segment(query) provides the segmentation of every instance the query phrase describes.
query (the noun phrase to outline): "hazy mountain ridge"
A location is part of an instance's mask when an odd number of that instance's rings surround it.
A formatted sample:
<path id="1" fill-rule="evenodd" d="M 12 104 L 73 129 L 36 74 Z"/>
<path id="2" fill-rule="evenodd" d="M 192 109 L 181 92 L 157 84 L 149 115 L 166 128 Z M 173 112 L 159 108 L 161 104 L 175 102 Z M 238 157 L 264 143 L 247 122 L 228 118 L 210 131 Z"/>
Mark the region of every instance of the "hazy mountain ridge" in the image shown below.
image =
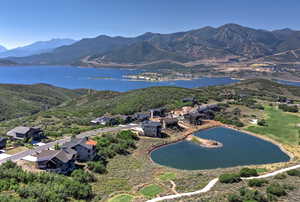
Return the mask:
<path id="1" fill-rule="evenodd" d="M 0 53 L 7 51 L 7 50 L 4 46 L 0 45 Z"/>
<path id="2" fill-rule="evenodd" d="M 112 63 L 115 64 L 140 64 L 164 60 L 170 60 L 178 62 L 187 62 L 204 59 L 231 57 L 242 57 L 248 59 L 258 58 L 266 56 L 270 56 L 277 53 L 300 48 L 300 32 L 289 29 L 271 31 L 256 29 L 245 27 L 235 24 L 227 24 L 217 28 L 209 27 L 205 27 L 185 32 L 181 32 L 166 34 L 153 33 L 149 32 L 139 36 L 130 38 L 126 37 L 111 37 L 103 35 L 93 38 L 81 40 L 71 45 L 58 48 L 49 53 L 20 58 L 12 58 L 12 60 L 20 63 L 39 64 L 77 64 L 86 65 L 84 64 L 103 65 Z"/>
<path id="3" fill-rule="evenodd" d="M 73 44 L 76 41 L 72 39 L 50 39 L 52 40 L 44 41 L 39 41 L 26 46 L 20 47 L 14 49 L 8 50 L 1 52 L 0 50 L 0 58 L 13 57 L 23 57 L 38 54 L 49 52 L 50 52 L 54 49 L 59 47 Z"/>

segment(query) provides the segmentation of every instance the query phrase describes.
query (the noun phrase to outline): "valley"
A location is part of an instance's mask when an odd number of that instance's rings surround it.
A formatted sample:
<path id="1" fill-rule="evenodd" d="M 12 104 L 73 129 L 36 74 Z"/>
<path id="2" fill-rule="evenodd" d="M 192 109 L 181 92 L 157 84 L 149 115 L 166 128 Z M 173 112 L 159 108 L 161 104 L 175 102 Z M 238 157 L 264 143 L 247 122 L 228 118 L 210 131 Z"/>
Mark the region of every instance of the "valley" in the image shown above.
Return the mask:
<path id="1" fill-rule="evenodd" d="M 300 94 L 299 87 L 283 85 L 272 81 L 260 79 L 253 79 L 223 86 L 214 86 L 188 89 L 177 87 L 154 87 L 124 92 L 101 91 L 71 90 L 42 85 L 3 85 L 1 92 L 10 92 L 2 96 L 11 96 L 12 92 L 17 96 L 26 98 L 28 103 L 32 102 L 32 106 L 36 105 L 37 95 L 47 98 L 45 104 L 49 103 L 47 96 L 51 89 L 51 98 L 65 96 L 46 109 L 42 108 L 33 114 L 22 114 L 18 118 L 7 116 L 0 123 L 0 133 L 4 135 L 9 130 L 21 124 L 28 126 L 40 126 L 47 136 L 46 143 L 41 149 L 48 145 L 55 147 L 55 141 L 63 144 L 76 136 L 81 138 L 86 134 L 94 134 L 90 138 L 97 142 L 97 148 L 106 156 L 105 171 L 98 172 L 90 171 L 94 180 L 82 184 L 90 195 L 69 195 L 78 199 L 82 197 L 93 197 L 88 200 L 103 201 L 113 201 L 125 198 L 130 201 L 146 201 L 159 196 L 165 196 L 199 190 L 206 186 L 210 181 L 228 173 L 239 173 L 242 168 L 248 167 L 257 171 L 260 175 L 298 164 L 300 155 L 297 123 L 300 123 L 299 112 L 284 112 L 277 107 L 293 99 L 293 105 L 298 105 L 300 101 Z M 241 133 L 250 131 L 260 138 L 270 140 L 269 144 L 277 150 L 270 153 L 273 155 L 282 149 L 292 154 L 292 159 L 273 161 L 278 157 L 265 158 L 269 162 L 256 163 L 246 163 L 244 167 L 239 163 L 221 169 L 219 164 L 213 168 L 198 168 L 189 170 L 161 165 L 154 163 L 150 153 L 153 149 L 182 139 L 188 131 L 184 129 L 169 128 L 162 130 L 167 136 L 162 138 L 139 135 L 135 142 L 134 147 L 130 147 L 126 150 L 115 150 L 119 147 L 109 147 L 110 152 L 116 151 L 116 154 L 108 153 L 106 141 L 110 135 L 117 137 L 119 131 L 131 129 L 135 132 L 137 125 L 130 126 L 122 125 L 113 127 L 98 125 L 91 125 L 90 120 L 103 115 L 110 117 L 125 114 L 131 116 L 137 113 L 145 112 L 158 107 L 166 107 L 168 113 L 176 115 L 194 107 L 189 97 L 194 97 L 193 102 L 197 102 L 200 107 L 199 110 L 204 110 L 203 106 L 215 106 L 216 102 L 220 108 L 214 114 L 213 123 L 230 127 L 236 131 L 233 135 L 241 138 L 249 136 Z M 225 200 L 243 184 L 239 182 L 235 184 L 217 182 L 209 193 L 180 198 L 185 201 L 207 198 L 211 200 Z M 211 152 L 226 148 L 239 148 L 230 146 L 232 138 L 227 141 L 224 135 L 232 132 L 225 131 L 217 133 L 213 136 L 225 139 L 217 139 L 224 146 L 216 148 L 204 148 L 197 144 L 190 142 L 197 150 L 208 150 L 205 152 Z M 39 147 L 33 146 L 28 142 L 16 143 L 9 139 L 7 147 L 18 147 L 22 146 L 32 155 L 39 151 Z M 295 187 L 298 178 L 289 175 L 284 179 L 280 181 L 275 177 L 266 178 L 271 184 L 283 181 L 291 187 Z M 11 158 L 26 170 L 37 170 L 33 162 Z M 196 127 L 184 121 L 185 127 L 195 128 L 196 131 L 214 126 L 206 120 Z M 19 199 L 23 198 L 19 191 L 17 197 L 12 189 L 9 193 L 1 191 L 0 196 L 10 198 L 15 197 Z M 289 197 L 297 197 L 297 188 L 287 190 L 288 195 L 277 198 L 284 199 L 292 199 Z M 257 139 L 239 142 L 242 149 L 246 142 L 254 141 L 257 147 L 260 143 Z M 28 98 L 26 94 L 16 94 L 18 92 L 26 92 L 27 87 L 33 93 Z M 60 175 L 61 180 L 71 179 L 77 181 L 76 177 L 64 177 Z M 85 166 L 84 171 L 88 172 L 87 163 L 78 163 L 78 166 Z M 185 148 L 181 146 L 178 150 L 177 161 L 181 150 Z M 208 134 L 203 139 L 215 139 Z M 260 187 L 260 193 L 264 196 L 265 190 Z M 266 124 L 259 125 L 261 120 L 265 120 Z M 284 125 L 281 132 L 279 121 Z M 213 128 L 206 131 L 220 130 L 217 128 Z M 12 101 L 10 108 L 15 108 Z M 2 108 L 3 113 L 9 109 Z M 258 120 L 257 124 L 253 123 L 254 119 Z M 3 163 L 0 167 L 9 166 Z M 270 154 L 265 150 L 264 155 Z M 196 166 L 195 161 L 190 165 Z M 269 146 L 262 146 L 268 150 Z M 246 153 L 252 150 L 246 149 Z M 53 96 L 54 91 L 57 96 Z M 60 195 L 56 197 L 64 197 Z"/>

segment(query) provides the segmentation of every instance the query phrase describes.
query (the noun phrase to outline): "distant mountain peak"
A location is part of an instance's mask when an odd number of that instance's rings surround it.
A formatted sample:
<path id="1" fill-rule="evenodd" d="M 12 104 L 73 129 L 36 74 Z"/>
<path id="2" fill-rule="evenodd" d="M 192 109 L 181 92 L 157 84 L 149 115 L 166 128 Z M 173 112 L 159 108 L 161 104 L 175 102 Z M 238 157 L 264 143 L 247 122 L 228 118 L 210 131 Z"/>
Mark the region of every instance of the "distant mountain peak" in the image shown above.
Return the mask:
<path id="1" fill-rule="evenodd" d="M 7 51 L 7 50 L 4 46 L 0 45 L 0 53 L 3 52 Z"/>
<path id="2" fill-rule="evenodd" d="M 300 32 L 287 29 L 272 31 L 252 28 L 233 23 L 229 23 L 215 28 L 208 26 L 188 31 L 166 34 L 147 32 L 136 37 L 125 37 L 119 36 L 113 37 L 105 35 L 101 35 L 94 38 L 83 39 L 73 44 L 57 48 L 49 53 L 14 59 L 13 60 L 20 63 L 35 64 L 84 64 L 85 60 L 94 65 L 101 64 L 141 64 L 149 62 L 164 61 L 169 60 L 183 62 L 214 58 L 225 58 L 229 56 L 241 57 L 251 59 L 271 55 L 283 51 L 296 49 L 300 49 Z"/>
<path id="3" fill-rule="evenodd" d="M 21 57 L 28 56 L 36 54 L 47 53 L 45 52 L 50 52 L 54 49 L 62 46 L 74 44 L 72 43 L 76 42 L 76 41 L 72 39 L 62 38 L 63 39 L 58 38 L 54 38 L 47 41 L 38 41 L 33 43 L 26 46 L 20 47 L 13 49 L 0 52 L 0 58 L 11 57 Z"/>

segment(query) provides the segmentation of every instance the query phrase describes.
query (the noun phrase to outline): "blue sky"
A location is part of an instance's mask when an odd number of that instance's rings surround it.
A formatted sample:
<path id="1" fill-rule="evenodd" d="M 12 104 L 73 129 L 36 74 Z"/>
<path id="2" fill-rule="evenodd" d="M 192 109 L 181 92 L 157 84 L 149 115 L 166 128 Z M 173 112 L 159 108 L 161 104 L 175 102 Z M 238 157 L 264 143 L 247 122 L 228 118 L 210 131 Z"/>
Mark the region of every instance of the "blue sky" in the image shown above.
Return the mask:
<path id="1" fill-rule="evenodd" d="M 205 26 L 219 26 L 228 23 L 237 23 L 246 26 L 271 30 L 289 27 L 290 28 L 300 30 L 300 0 L 0 0 L 0 44 L 10 48 L 25 45 L 40 40 L 47 40 L 53 38 L 70 38 L 79 39 L 89 37 L 94 37 L 101 34 L 111 35 L 134 36 L 150 31 L 153 32 L 168 33 L 199 28 Z"/>

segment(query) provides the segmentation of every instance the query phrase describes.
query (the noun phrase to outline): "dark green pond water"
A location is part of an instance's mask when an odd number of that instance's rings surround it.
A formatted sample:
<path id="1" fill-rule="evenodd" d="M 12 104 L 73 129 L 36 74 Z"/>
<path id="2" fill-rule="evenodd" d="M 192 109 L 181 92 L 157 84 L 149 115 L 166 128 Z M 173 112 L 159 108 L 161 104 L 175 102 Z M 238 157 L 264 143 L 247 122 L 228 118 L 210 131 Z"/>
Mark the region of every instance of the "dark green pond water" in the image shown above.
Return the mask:
<path id="1" fill-rule="evenodd" d="M 218 127 L 201 131 L 194 134 L 199 137 L 218 141 L 223 143 L 223 147 L 217 148 L 204 148 L 195 143 L 188 141 L 183 141 L 165 146 L 153 151 L 151 155 L 152 160 L 158 164 L 179 169 L 191 170 L 223 168 L 244 165 L 263 164 L 289 161 L 289 156 L 282 151 L 281 151 L 279 147 L 269 142 L 242 132 L 222 127 Z"/>

